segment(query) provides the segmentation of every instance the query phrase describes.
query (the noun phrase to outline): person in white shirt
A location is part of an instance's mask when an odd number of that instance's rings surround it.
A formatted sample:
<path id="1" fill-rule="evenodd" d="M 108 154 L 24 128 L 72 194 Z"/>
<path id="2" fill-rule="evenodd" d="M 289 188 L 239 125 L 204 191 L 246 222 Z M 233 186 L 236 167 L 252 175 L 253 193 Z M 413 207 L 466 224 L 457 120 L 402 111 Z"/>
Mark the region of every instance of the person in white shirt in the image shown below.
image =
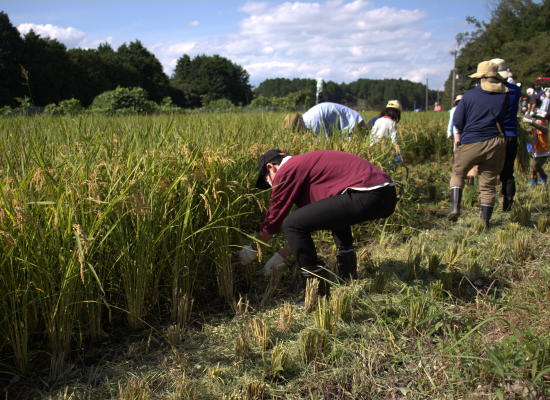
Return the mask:
<path id="1" fill-rule="evenodd" d="M 397 134 L 397 124 L 400 120 L 401 110 L 402 112 L 402 106 L 399 100 L 390 100 L 387 104 L 386 108 L 380 113 L 380 118 L 375 123 L 370 134 L 373 144 L 379 141 L 383 138 L 387 138 L 391 140 L 397 151 L 398 155 L 396 160 L 399 164 L 401 160 L 401 151 Z"/>
<path id="2" fill-rule="evenodd" d="M 322 133 L 326 140 L 340 132 L 348 137 L 355 130 L 366 130 L 366 125 L 362 115 L 348 107 L 335 103 L 325 102 L 314 106 L 302 115 L 294 113 L 286 115 L 283 124 L 283 129 L 292 128 L 290 129 L 310 130 L 320 137 Z"/>

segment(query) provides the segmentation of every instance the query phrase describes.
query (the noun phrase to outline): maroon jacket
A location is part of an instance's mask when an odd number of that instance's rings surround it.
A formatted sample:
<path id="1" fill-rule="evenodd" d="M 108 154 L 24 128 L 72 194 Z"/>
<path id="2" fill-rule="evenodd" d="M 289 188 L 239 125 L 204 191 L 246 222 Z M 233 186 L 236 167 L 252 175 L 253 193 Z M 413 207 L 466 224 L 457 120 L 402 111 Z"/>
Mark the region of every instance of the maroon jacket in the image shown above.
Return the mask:
<path id="1" fill-rule="evenodd" d="M 344 152 L 329 150 L 320 150 L 309 153 L 294 156 L 284 163 L 277 172 L 274 179 L 271 203 L 261 229 L 263 233 L 275 234 L 280 232 L 283 221 L 289 214 L 293 204 L 302 207 L 316 201 L 341 194 L 347 188 L 367 188 L 377 186 L 386 183 L 393 183 L 387 174 L 363 158 Z"/>

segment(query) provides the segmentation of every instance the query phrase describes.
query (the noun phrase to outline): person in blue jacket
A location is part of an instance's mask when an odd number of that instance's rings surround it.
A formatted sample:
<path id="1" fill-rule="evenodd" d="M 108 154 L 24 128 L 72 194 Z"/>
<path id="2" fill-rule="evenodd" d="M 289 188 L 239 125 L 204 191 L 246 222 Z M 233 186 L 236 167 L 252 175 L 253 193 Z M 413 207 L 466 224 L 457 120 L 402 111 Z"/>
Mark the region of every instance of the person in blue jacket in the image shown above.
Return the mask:
<path id="1" fill-rule="evenodd" d="M 504 133 L 504 125 L 510 103 L 508 88 L 503 84 L 504 79 L 498 72 L 498 65 L 489 61 L 485 61 L 478 65 L 477 72 L 469 77 L 477 79 L 479 84 L 474 88 L 467 91 L 457 106 L 453 118 L 453 123 L 457 130 L 454 136 L 456 147 L 455 156 L 450 185 L 451 189 L 450 198 L 451 207 L 448 216 L 449 220 L 456 221 L 460 214 L 460 204 L 464 182 L 467 173 L 473 166 L 478 165 L 479 171 L 479 183 L 481 214 L 487 229 L 493 210 L 495 199 L 497 178 L 503 169 L 506 152 L 506 145 Z"/>
<path id="2" fill-rule="evenodd" d="M 513 203 L 516 190 L 514 175 L 514 166 L 517 153 L 518 143 L 518 132 L 517 128 L 518 122 L 517 117 L 519 106 L 519 102 L 522 95 L 521 90 L 517 85 L 506 81 L 504 84 L 508 90 L 510 101 L 509 108 L 504 122 L 504 126 L 506 145 L 506 154 L 503 168 L 500 174 L 500 180 L 502 184 L 502 193 L 503 199 L 502 206 L 502 210 L 506 212 L 510 210 Z M 511 78 L 512 74 L 506 67 L 505 60 L 498 58 L 489 60 L 498 65 L 498 72 L 501 77 L 505 79 Z"/>

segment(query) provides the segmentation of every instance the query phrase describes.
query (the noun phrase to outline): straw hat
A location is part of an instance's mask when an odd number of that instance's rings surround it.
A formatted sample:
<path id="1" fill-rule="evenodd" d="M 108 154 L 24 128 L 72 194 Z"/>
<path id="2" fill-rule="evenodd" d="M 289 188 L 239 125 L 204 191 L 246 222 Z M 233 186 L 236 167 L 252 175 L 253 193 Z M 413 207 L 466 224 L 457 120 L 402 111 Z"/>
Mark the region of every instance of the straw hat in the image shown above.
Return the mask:
<path id="1" fill-rule="evenodd" d="M 513 76 L 513 74 L 507 70 L 506 64 L 504 59 L 499 58 L 496 58 L 489 61 L 497 64 L 498 68 L 498 72 L 501 77 L 505 79 L 509 78 Z"/>
<path id="2" fill-rule="evenodd" d="M 477 72 L 468 76 L 471 78 L 494 78 L 502 81 L 505 80 L 498 72 L 498 65 L 493 62 L 489 61 L 485 61 L 480 63 L 479 63 L 477 68 Z"/>

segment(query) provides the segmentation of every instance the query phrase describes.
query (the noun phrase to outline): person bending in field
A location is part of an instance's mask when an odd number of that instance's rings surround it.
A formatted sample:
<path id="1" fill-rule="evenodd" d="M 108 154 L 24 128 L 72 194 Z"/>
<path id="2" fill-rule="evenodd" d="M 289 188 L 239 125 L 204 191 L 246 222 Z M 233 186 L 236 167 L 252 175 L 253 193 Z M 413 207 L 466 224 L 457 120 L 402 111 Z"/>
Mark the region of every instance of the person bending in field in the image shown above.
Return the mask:
<path id="1" fill-rule="evenodd" d="M 542 168 L 549 156 L 548 135 L 549 131 L 547 126 L 548 124 L 548 116 L 540 117 L 535 116 L 534 120 L 525 116 L 523 120 L 533 126 L 530 132 L 532 136 L 533 149 L 532 158 L 530 162 L 530 171 L 531 173 L 530 186 L 537 186 L 537 172 L 539 175 L 541 184 L 546 185 L 547 183 L 547 176 Z"/>
<path id="2" fill-rule="evenodd" d="M 397 135 L 397 123 L 399 122 L 402 109 L 401 103 L 397 100 L 390 100 L 387 104 L 386 108 L 382 110 L 371 131 L 371 139 L 373 143 L 380 141 L 383 137 L 391 140 L 395 147 L 397 152 L 397 157 L 395 160 L 397 164 L 400 164 L 402 159 L 401 152 Z"/>
<path id="3" fill-rule="evenodd" d="M 283 122 L 283 129 L 297 129 L 301 131 L 310 130 L 320 137 L 322 135 L 327 139 L 334 136 L 335 132 L 340 132 L 349 136 L 354 131 L 364 131 L 366 127 L 363 116 L 350 108 L 336 103 L 325 102 L 314 106 L 302 115 L 294 113 L 286 115 Z"/>
<path id="4" fill-rule="evenodd" d="M 498 74 L 498 65 L 487 60 L 478 65 L 477 72 L 469 77 L 480 79 L 480 84 L 466 92 L 458 105 L 453 117 L 453 123 L 457 130 L 455 137 L 455 162 L 453 166 L 450 184 L 451 189 L 450 196 L 451 205 L 448 219 L 455 222 L 460 214 L 460 205 L 466 174 L 473 166 L 478 165 L 480 178 L 479 182 L 481 215 L 488 229 L 495 201 L 496 185 L 498 176 L 503 169 L 506 152 L 506 145 L 503 128 L 510 101 L 507 87 L 503 84 L 504 78 Z"/>
<path id="5" fill-rule="evenodd" d="M 255 243 L 245 246 L 238 254 L 242 263 L 247 264 L 256 258 L 258 242 L 266 243 L 277 233 L 283 229 L 288 243 L 273 256 L 265 265 L 264 271 L 268 276 L 274 267 L 281 267 L 286 257 L 293 254 L 298 265 L 305 285 L 308 279 L 320 277 L 319 295 L 329 295 L 331 273 L 323 260 L 317 256 L 315 245 L 311 236 L 312 232 L 320 230 L 331 230 L 337 249 L 337 268 L 339 277 L 344 280 L 357 279 L 357 260 L 353 242 L 351 226 L 365 221 L 388 217 L 394 212 L 396 204 L 396 192 L 394 184 L 387 174 L 363 158 L 343 152 L 330 150 L 320 150 L 300 155 L 293 156 L 276 149 L 267 152 L 260 157 L 258 164 L 258 176 L 256 187 L 263 190 L 272 188 L 271 203 Z M 290 214 L 295 203 L 299 208 Z"/>

